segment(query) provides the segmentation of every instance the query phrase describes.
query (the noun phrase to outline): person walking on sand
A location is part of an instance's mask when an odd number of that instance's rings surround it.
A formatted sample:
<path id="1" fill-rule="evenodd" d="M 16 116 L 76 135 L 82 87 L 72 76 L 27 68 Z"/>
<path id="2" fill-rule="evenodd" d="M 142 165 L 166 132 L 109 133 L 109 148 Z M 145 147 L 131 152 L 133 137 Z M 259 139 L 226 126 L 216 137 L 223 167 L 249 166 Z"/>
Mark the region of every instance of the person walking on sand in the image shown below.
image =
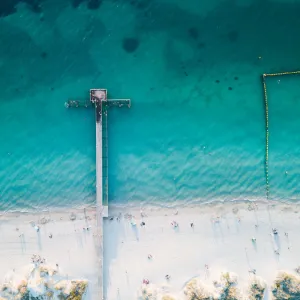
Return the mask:
<path id="1" fill-rule="evenodd" d="M 175 228 L 179 227 L 178 226 L 178 223 L 175 221 L 174 221 L 170 224 Z"/>

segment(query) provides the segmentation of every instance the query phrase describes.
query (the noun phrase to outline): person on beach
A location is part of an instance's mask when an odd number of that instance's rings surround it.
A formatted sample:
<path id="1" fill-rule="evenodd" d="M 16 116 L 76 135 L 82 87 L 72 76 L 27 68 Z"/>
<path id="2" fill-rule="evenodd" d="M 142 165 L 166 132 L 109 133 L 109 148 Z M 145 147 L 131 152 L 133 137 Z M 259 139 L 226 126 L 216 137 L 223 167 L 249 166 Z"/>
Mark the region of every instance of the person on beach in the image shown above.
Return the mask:
<path id="1" fill-rule="evenodd" d="M 178 226 L 178 223 L 175 221 L 174 221 L 170 224 L 175 228 L 179 227 Z"/>

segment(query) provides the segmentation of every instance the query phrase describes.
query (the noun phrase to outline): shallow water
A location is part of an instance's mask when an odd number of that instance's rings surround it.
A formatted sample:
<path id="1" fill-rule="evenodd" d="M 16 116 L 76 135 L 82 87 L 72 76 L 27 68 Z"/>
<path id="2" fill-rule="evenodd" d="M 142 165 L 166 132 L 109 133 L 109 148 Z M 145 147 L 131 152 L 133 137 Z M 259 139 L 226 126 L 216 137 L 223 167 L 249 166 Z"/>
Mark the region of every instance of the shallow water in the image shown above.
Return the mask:
<path id="1" fill-rule="evenodd" d="M 95 203 L 95 122 L 93 109 L 65 109 L 64 102 L 68 99 L 86 100 L 90 88 L 108 88 L 110 98 L 132 98 L 132 109 L 114 108 L 109 112 L 109 202 L 114 203 L 129 203 L 168 205 L 180 202 L 256 199 L 265 197 L 265 125 L 263 92 L 261 80 L 262 73 L 300 69 L 299 56 L 300 45 L 299 36 L 300 20 L 298 16 L 300 2 L 289 3 L 285 1 L 204 1 L 150 1 L 103 0 L 99 8 L 91 10 L 84 1 L 76 9 L 66 0 L 56 3 L 44 0 L 41 4 L 41 12 L 33 11 L 24 3 L 18 4 L 16 12 L 0 19 L 0 84 L 1 88 L 0 115 L 0 182 L 1 210 L 28 209 L 50 206 L 79 206 Z M 299 201 L 300 142 L 298 133 L 300 126 L 299 76 L 267 78 L 270 116 L 270 154 L 269 167 L 271 199 Z M 125 47 L 127 37 L 135 39 Z"/>

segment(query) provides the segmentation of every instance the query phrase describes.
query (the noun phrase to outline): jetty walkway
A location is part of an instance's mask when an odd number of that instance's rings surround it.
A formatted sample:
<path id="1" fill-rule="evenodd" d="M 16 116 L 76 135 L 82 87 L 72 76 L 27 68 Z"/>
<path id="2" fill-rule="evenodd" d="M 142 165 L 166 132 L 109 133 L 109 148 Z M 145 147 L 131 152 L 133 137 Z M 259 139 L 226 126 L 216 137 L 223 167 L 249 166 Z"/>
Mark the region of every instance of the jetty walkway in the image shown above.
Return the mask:
<path id="1" fill-rule="evenodd" d="M 130 107 L 131 103 L 130 99 L 107 99 L 107 89 L 90 89 L 90 97 L 89 101 L 84 101 L 70 100 L 65 103 L 65 108 L 77 108 L 82 107 L 86 108 L 95 107 L 96 130 L 96 196 L 97 218 L 97 235 L 99 238 L 98 243 L 100 267 L 100 272 L 98 280 L 99 284 L 99 292 L 98 299 L 104 299 L 103 290 L 103 218 L 108 216 L 108 129 L 108 111 L 109 107 Z"/>

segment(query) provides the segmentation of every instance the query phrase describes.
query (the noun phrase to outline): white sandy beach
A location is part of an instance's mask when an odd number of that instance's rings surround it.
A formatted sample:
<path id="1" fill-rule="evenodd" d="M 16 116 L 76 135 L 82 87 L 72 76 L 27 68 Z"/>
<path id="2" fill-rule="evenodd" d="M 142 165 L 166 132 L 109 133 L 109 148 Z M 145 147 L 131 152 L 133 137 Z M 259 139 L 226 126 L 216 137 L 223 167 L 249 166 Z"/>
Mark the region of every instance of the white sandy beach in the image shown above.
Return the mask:
<path id="1" fill-rule="evenodd" d="M 271 292 L 278 271 L 283 270 L 299 277 L 295 269 L 300 265 L 298 256 L 300 245 L 298 229 L 300 206 L 296 205 L 280 204 L 270 207 L 268 212 L 266 204 L 226 203 L 180 208 L 126 208 L 110 207 L 109 212 L 111 218 L 104 220 L 104 300 L 163 299 L 190 299 L 184 292 L 186 283 L 195 278 L 207 290 L 217 297 L 220 290 L 216 282 L 220 283 L 221 274 L 228 272 L 238 280 L 236 286 L 240 292 L 240 298 L 232 299 L 251 299 L 248 294 L 249 281 L 255 279 L 266 283 L 266 287 L 264 299 L 274 299 Z M 44 266 L 57 272 L 56 281 L 81 280 L 88 282 L 88 288 L 82 299 L 99 299 L 99 291 L 101 287 L 101 264 L 99 234 L 96 229 L 95 210 L 73 211 L 77 219 L 71 220 L 72 211 L 34 214 L 14 213 L 1 215 L 0 220 L 1 252 L 0 277 L 2 286 L 10 280 L 18 283 L 34 265 L 31 260 L 34 254 L 45 259 Z M 38 283 L 33 284 L 32 279 L 27 282 L 31 289 L 39 292 Z M 141 292 L 151 288 L 153 296 L 148 298 Z M 2 291 L 2 299 L 19 299 L 16 297 L 10 298 Z M 40 227 L 38 233 L 35 228 L 34 224 Z M 148 280 L 150 284 L 143 284 L 143 280 Z M 273 233 L 272 228 L 276 228 L 277 234 Z M 178 227 L 174 227 L 174 221 L 178 223 Z M 163 298 L 169 296 L 174 298 Z"/>
<path id="2" fill-rule="evenodd" d="M 101 257 L 98 256 L 100 252 L 100 241 L 96 226 L 95 210 L 78 210 L 50 213 L 29 214 L 25 213 L 14 213 L 2 214 L 0 217 L 0 235 L 1 239 L 0 248 L 1 257 L 0 272 L 2 294 L 0 295 L 5 299 L 19 299 L 17 295 L 8 295 L 3 290 L 3 284 L 11 284 L 20 285 L 20 282 L 28 282 L 28 287 L 35 292 L 39 292 L 39 283 L 45 280 L 45 276 L 41 277 L 37 272 L 33 272 L 37 267 L 51 269 L 55 274 L 52 279 L 51 284 L 67 285 L 71 280 L 88 281 L 88 287 L 84 295 L 84 299 L 99 299 L 99 291 L 101 287 Z M 37 264 L 32 263 L 32 258 L 35 253 L 36 257 L 34 261 L 39 260 Z M 25 278 L 30 273 L 30 278 Z"/>
<path id="3" fill-rule="evenodd" d="M 299 276 L 295 270 L 299 263 L 300 241 L 298 228 L 300 213 L 299 205 L 279 204 L 269 206 L 269 212 L 265 203 L 259 203 L 255 205 L 247 203 L 229 203 L 180 208 L 145 208 L 141 210 L 136 208 L 110 208 L 109 213 L 115 218 L 104 220 L 104 283 L 105 299 L 112 300 L 121 300 L 148 299 L 138 295 L 142 288 L 151 287 L 158 296 L 149 299 L 188 299 L 183 292 L 184 285 L 195 276 L 206 286 L 215 289 L 213 282 L 219 281 L 222 272 L 234 272 L 238 277 L 237 287 L 242 293 L 242 299 L 251 299 L 247 293 L 250 278 L 258 278 L 266 283 L 264 299 L 273 299 L 271 290 L 278 271 L 283 270 Z M 178 228 L 171 225 L 174 221 L 178 223 Z M 143 284 L 143 280 L 148 280 L 150 284 Z M 166 274 L 170 276 L 169 280 L 165 279 Z M 174 298 L 162 298 L 167 295 Z M 276 229 L 277 233 L 272 232 L 272 228 Z M 121 212 L 123 217 L 117 218 Z M 141 222 L 145 222 L 145 226 L 141 226 Z"/>

